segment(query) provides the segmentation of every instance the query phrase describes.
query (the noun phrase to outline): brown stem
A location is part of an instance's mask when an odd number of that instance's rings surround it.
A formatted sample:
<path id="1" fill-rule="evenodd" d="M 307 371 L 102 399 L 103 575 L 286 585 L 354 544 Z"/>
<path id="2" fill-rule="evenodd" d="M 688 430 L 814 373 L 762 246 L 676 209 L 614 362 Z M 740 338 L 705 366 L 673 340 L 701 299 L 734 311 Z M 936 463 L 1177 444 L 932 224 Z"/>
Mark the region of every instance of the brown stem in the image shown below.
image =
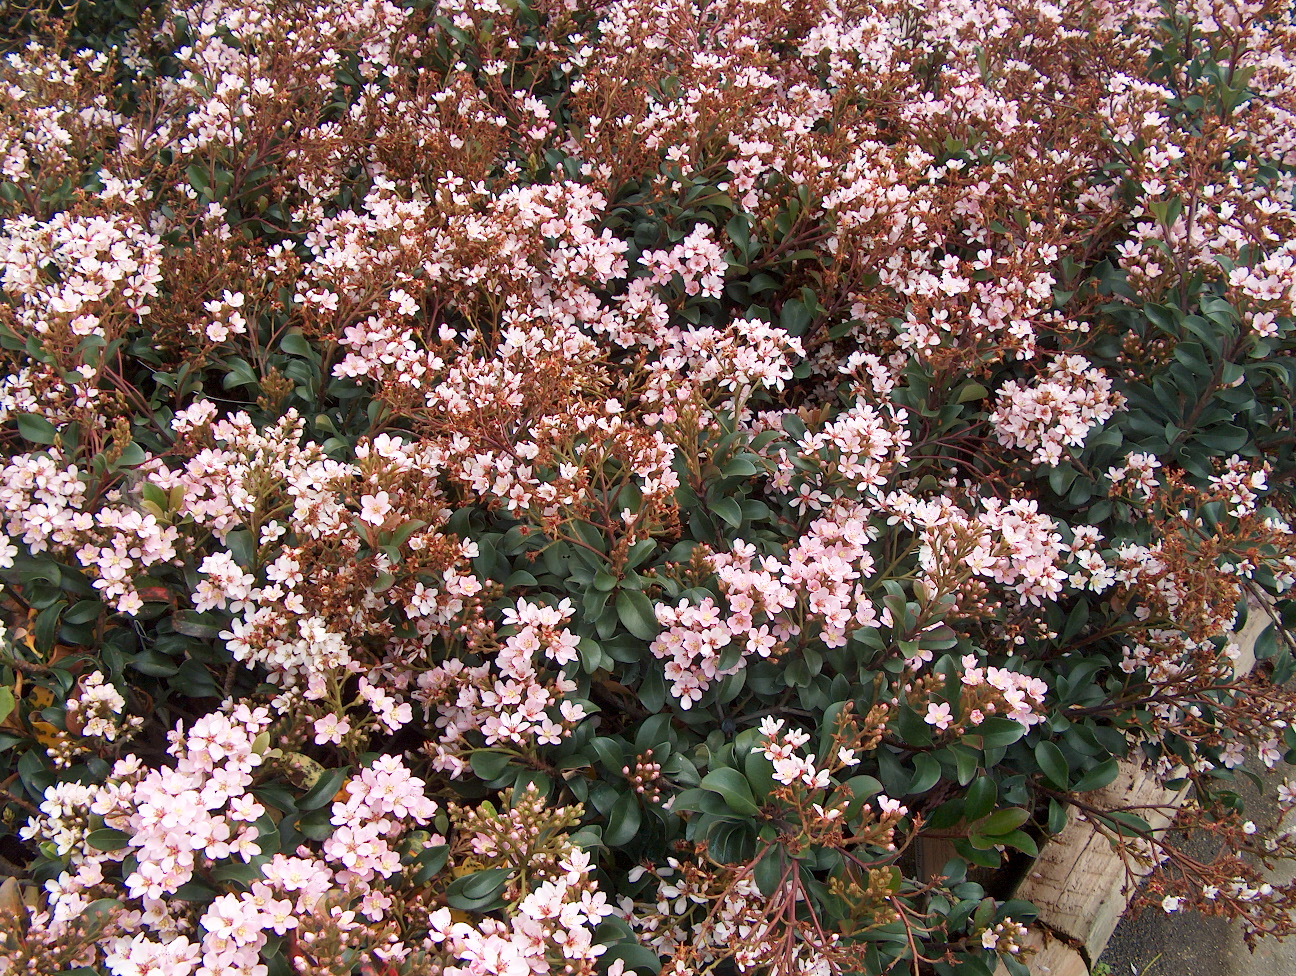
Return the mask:
<path id="1" fill-rule="evenodd" d="M 27 800 L 16 795 L 6 788 L 0 788 L 0 797 L 2 797 L 8 802 L 15 803 L 34 815 L 39 815 L 40 811 L 38 807 Z"/>

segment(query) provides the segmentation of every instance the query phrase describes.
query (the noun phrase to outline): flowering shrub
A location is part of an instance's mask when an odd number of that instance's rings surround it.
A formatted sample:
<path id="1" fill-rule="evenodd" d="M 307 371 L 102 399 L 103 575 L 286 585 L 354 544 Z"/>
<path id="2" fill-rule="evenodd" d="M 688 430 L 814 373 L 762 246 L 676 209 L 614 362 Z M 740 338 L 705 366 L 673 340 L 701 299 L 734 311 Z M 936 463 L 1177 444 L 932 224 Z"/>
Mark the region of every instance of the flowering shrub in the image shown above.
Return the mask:
<path id="1" fill-rule="evenodd" d="M 1247 821 L 1235 787 L 1252 754 L 1269 767 L 1296 757 L 1293 677 L 1296 330 L 1296 26 L 1285 3 L 1117 0 L 1081 3 L 450 0 L 91 0 L 6 9 L 0 125 L 0 430 L 4 638 L 0 653 L 0 972 L 126 976 L 790 974 L 1025 974 L 1031 905 L 1011 898 L 1012 870 L 1076 810 L 1110 836 L 1132 871 L 1156 865 L 1145 901 L 1242 917 L 1251 934 L 1291 934 L 1296 887 L 1265 884 L 1255 862 L 1296 855 L 1294 836 Z M 1123 758 L 1193 790 L 1180 826 L 1217 831 L 1226 847 L 1210 865 L 1181 856 L 1135 809 L 1106 809 L 1089 795 L 1113 781 Z M 1255 671 L 1235 674 L 1237 628 L 1263 614 Z M 954 839 L 955 858 L 933 872 L 916 855 L 935 838 Z"/>

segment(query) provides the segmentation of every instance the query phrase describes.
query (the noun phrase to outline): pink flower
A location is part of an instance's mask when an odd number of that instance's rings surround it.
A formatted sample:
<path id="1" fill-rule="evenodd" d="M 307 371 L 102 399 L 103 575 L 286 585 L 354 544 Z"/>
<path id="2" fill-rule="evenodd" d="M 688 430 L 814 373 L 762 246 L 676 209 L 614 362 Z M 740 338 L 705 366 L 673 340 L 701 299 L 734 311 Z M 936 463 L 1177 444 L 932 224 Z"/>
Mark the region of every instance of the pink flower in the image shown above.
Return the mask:
<path id="1" fill-rule="evenodd" d="M 388 492 L 380 491 L 375 495 L 366 494 L 362 497 L 360 518 L 364 521 L 376 526 L 382 525 L 386 520 L 387 515 L 392 509 Z"/>
<path id="2" fill-rule="evenodd" d="M 336 715 L 331 714 L 325 716 L 314 723 L 315 741 L 316 745 L 341 744 L 343 738 L 350 730 L 350 726 L 347 720 Z"/>
<path id="3" fill-rule="evenodd" d="M 943 731 L 949 727 L 953 721 L 952 711 L 949 705 L 945 703 L 929 703 L 924 719 L 927 724 L 935 726 L 939 730 Z"/>

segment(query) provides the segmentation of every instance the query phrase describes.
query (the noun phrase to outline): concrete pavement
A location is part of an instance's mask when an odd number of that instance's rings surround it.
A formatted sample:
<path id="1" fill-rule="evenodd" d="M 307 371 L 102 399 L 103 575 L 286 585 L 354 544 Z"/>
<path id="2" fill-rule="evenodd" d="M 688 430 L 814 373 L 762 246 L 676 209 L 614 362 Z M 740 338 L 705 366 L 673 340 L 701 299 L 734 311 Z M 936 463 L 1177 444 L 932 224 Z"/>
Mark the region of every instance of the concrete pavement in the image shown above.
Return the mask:
<path id="1" fill-rule="evenodd" d="M 1127 916 L 1120 922 L 1094 970 L 1102 974 L 1104 964 L 1112 976 L 1296 976 L 1296 938 L 1283 941 L 1264 939 L 1253 954 L 1246 948 L 1239 926 L 1226 920 L 1190 912 L 1169 914 L 1150 906 L 1135 917 Z M 1275 791 L 1291 768 L 1280 765 L 1268 779 L 1262 796 L 1245 779 L 1238 790 L 1244 794 L 1249 818 L 1270 823 L 1276 816 Z M 1210 857 L 1213 852 L 1209 844 L 1192 838 L 1185 846 L 1196 857 Z M 1271 874 L 1269 880 L 1285 882 L 1296 876 L 1296 865 L 1284 864 Z"/>

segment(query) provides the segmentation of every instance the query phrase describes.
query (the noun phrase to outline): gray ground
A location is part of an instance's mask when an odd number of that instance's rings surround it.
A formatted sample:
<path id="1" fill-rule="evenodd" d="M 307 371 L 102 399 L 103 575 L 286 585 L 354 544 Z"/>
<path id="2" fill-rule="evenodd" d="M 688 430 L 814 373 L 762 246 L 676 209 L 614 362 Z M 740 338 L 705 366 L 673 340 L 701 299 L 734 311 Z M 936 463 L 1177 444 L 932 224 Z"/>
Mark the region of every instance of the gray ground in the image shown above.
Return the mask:
<path id="1" fill-rule="evenodd" d="M 1097 972 L 1102 973 L 1101 963 L 1109 967 L 1111 976 L 1296 976 L 1296 938 L 1283 942 L 1264 940 L 1253 955 L 1245 946 L 1238 926 L 1222 919 L 1187 913 L 1170 915 L 1150 907 L 1137 916 L 1123 919 L 1099 960 Z M 1290 768 L 1280 766 L 1271 777 L 1264 796 L 1246 795 L 1248 816 L 1259 821 L 1275 817 L 1273 798 L 1276 788 Z M 1274 880 L 1287 881 L 1296 874 L 1296 866 L 1284 865 L 1270 877 Z M 1190 843 L 1189 848 L 1197 856 L 1210 856 L 1210 849 L 1194 850 Z"/>

